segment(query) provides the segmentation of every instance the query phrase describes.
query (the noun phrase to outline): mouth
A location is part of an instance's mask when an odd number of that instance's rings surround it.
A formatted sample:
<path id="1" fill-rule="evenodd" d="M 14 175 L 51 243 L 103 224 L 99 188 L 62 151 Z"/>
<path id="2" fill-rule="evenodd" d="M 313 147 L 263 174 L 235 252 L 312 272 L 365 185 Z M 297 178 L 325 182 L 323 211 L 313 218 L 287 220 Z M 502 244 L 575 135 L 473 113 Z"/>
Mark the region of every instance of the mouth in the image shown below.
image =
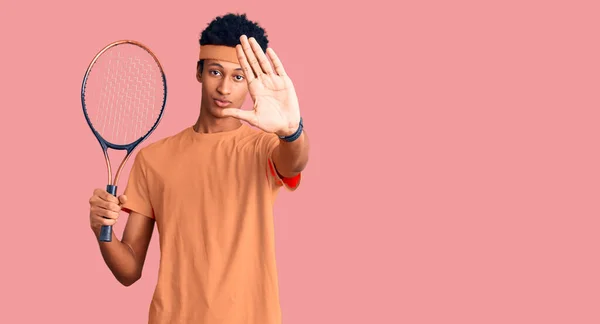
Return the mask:
<path id="1" fill-rule="evenodd" d="M 231 103 L 230 101 L 226 100 L 218 99 L 214 98 L 213 100 L 217 106 L 221 107 L 222 108 L 229 106 Z"/>

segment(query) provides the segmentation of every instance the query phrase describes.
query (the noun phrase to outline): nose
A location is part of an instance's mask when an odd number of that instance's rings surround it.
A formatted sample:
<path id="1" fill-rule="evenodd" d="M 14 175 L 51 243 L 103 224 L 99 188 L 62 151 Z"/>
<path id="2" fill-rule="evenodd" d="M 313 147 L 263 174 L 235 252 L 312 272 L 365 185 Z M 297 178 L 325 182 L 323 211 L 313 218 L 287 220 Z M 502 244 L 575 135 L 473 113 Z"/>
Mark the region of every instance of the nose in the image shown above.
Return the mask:
<path id="1" fill-rule="evenodd" d="M 220 94 L 224 95 L 227 95 L 231 93 L 231 83 L 229 79 L 224 77 L 217 88 L 217 90 Z"/>

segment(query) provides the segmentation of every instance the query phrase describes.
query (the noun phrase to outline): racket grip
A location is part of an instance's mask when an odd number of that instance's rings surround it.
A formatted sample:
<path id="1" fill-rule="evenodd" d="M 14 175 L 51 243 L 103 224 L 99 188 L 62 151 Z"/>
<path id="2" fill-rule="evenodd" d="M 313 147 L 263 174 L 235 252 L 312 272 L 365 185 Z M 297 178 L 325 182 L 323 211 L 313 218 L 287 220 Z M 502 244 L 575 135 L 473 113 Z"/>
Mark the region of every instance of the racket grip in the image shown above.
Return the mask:
<path id="1" fill-rule="evenodd" d="M 101 228 L 100 234 L 99 241 L 104 242 L 111 242 L 112 240 L 112 225 L 103 225 Z M 107 189 L 106 187 L 107 192 L 111 194 L 116 197 L 117 187 L 113 185 L 107 185 Z"/>

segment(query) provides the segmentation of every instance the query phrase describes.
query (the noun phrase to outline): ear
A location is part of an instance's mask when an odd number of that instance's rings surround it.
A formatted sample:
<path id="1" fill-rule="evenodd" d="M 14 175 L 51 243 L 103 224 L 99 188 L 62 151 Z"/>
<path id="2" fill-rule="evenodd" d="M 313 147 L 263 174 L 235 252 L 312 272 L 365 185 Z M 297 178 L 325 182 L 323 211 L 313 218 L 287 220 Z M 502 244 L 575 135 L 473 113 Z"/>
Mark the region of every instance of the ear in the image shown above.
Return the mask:
<path id="1" fill-rule="evenodd" d="M 201 61 L 200 59 L 197 63 L 196 70 L 196 78 L 199 83 L 202 83 L 202 79 L 201 66 Z"/>

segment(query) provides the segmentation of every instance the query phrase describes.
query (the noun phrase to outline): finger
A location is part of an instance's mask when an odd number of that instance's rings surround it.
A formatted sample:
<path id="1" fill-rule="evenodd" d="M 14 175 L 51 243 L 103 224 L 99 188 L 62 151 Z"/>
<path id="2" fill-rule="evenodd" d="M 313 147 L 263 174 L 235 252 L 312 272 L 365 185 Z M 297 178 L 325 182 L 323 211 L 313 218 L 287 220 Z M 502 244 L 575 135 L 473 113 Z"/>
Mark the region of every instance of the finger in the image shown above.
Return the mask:
<path id="1" fill-rule="evenodd" d="M 110 214 L 120 215 L 118 214 L 122 211 L 121 210 L 120 206 L 114 204 L 107 206 L 95 205 L 90 208 L 90 212 L 93 214 L 98 214 L 102 216 L 107 216 Z"/>
<path id="2" fill-rule="evenodd" d="M 112 213 L 108 214 L 110 215 L 103 216 L 99 216 L 100 219 L 112 221 L 116 222 L 118 220 L 119 216 Z"/>
<path id="3" fill-rule="evenodd" d="M 95 217 L 92 222 L 101 226 L 102 225 L 106 225 L 108 226 L 116 224 L 118 220 L 116 219 L 111 218 Z"/>
<path id="4" fill-rule="evenodd" d="M 119 197 L 119 201 L 121 205 L 125 204 L 127 201 L 127 197 L 126 195 L 122 195 Z"/>
<path id="5" fill-rule="evenodd" d="M 250 44 L 262 70 L 264 73 L 269 74 L 274 74 L 273 69 L 267 57 L 258 43 L 255 38 L 251 37 L 249 40 Z"/>
<path id="6" fill-rule="evenodd" d="M 112 219 L 116 219 L 120 216 L 119 212 L 117 212 L 105 209 L 99 208 L 95 208 L 91 210 L 92 215 L 95 215 L 96 217 Z"/>
<path id="7" fill-rule="evenodd" d="M 117 222 L 117 220 L 115 219 L 103 219 L 101 222 L 102 225 L 110 226 L 114 226 Z"/>
<path id="8" fill-rule="evenodd" d="M 236 50 L 238 58 L 238 60 L 244 72 L 244 74 L 248 84 L 249 84 L 256 79 L 256 77 L 244 53 L 243 49 L 241 45 L 236 45 Z"/>
<path id="9" fill-rule="evenodd" d="M 243 120 L 253 125 L 256 125 L 256 115 L 254 111 L 255 110 L 250 111 L 237 108 L 226 108 L 221 110 L 221 113 L 222 117 L 233 117 L 238 119 Z"/>
<path id="10" fill-rule="evenodd" d="M 91 202 L 91 206 L 97 208 L 103 209 L 116 212 L 120 211 L 121 209 L 120 205 L 116 203 L 115 202 L 102 200 L 101 198 L 96 198 Z"/>
<path id="11" fill-rule="evenodd" d="M 241 38 L 241 46 L 249 64 L 257 78 L 260 78 L 263 73 L 263 72 L 257 59 L 252 49 L 249 41 L 247 37 L 248 36 L 242 35 Z"/>
<path id="12" fill-rule="evenodd" d="M 267 50 L 267 54 L 271 60 L 273 64 L 276 73 L 281 76 L 285 76 L 286 74 L 285 70 L 282 63 L 275 52 L 272 48 L 268 48 Z"/>
<path id="13" fill-rule="evenodd" d="M 105 190 L 100 189 L 96 189 L 95 191 L 94 189 L 94 195 L 99 197 L 106 201 L 117 203 L 119 202 L 117 198 Z"/>

